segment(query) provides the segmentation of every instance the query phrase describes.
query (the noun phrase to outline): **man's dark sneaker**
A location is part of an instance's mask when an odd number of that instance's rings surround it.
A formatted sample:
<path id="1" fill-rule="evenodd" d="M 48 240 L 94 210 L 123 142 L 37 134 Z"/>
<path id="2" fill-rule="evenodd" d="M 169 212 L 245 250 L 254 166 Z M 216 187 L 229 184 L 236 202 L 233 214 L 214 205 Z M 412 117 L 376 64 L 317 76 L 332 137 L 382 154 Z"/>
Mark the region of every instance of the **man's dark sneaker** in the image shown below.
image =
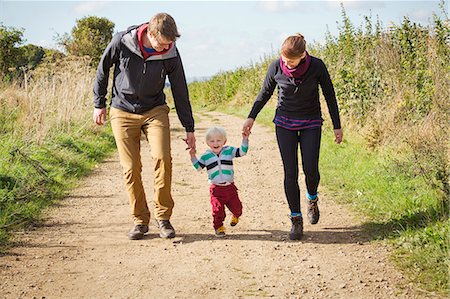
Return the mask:
<path id="1" fill-rule="evenodd" d="M 309 200 L 308 198 L 308 210 L 307 215 L 309 220 L 311 224 L 317 224 L 319 220 L 320 214 L 317 202 L 319 198 L 317 197 L 313 200 Z"/>
<path id="2" fill-rule="evenodd" d="M 289 234 L 289 238 L 292 240 L 299 240 L 302 238 L 303 234 L 303 220 L 301 216 L 293 216 L 295 217 L 291 217 L 292 225 L 291 230 Z"/>
<path id="3" fill-rule="evenodd" d="M 145 233 L 149 232 L 148 231 L 148 225 L 145 225 L 141 224 L 139 225 L 135 225 L 133 229 L 129 231 L 128 235 L 129 239 L 134 240 L 138 240 L 143 238 Z"/>
<path id="4" fill-rule="evenodd" d="M 157 220 L 160 231 L 160 237 L 163 238 L 174 238 L 175 236 L 175 231 L 169 220 Z"/>

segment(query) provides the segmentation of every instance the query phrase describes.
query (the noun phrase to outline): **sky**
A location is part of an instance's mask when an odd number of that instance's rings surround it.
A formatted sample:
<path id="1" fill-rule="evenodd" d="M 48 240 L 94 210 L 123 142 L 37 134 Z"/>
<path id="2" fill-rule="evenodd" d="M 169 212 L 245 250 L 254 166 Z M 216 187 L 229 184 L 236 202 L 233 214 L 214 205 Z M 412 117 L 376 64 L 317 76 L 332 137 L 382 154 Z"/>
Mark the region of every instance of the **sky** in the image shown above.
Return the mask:
<path id="1" fill-rule="evenodd" d="M 124 30 L 128 27 L 146 22 L 157 12 L 167 12 L 175 18 L 181 36 L 177 42 L 187 78 L 191 80 L 210 76 L 222 71 L 227 71 L 261 61 L 265 55 L 277 53 L 283 40 L 289 35 L 299 32 L 304 35 L 307 43 L 323 43 L 327 30 L 335 37 L 339 31 L 338 27 L 342 20 L 341 2 L 354 27 L 362 26 L 365 15 L 371 17 L 374 24 L 378 18 L 386 28 L 391 24 L 400 24 L 406 15 L 411 21 L 425 25 L 431 23 L 433 13 L 440 15 L 439 1 L 418 1 L 414 0 L 392 1 L 257 1 L 26 1 L 0 0 L 0 23 L 4 26 L 24 29 L 25 44 L 29 43 L 49 48 L 56 48 L 55 36 L 70 33 L 77 20 L 87 16 L 105 17 L 115 24 L 115 32 Z M 444 6 L 448 13 L 448 0 Z"/>

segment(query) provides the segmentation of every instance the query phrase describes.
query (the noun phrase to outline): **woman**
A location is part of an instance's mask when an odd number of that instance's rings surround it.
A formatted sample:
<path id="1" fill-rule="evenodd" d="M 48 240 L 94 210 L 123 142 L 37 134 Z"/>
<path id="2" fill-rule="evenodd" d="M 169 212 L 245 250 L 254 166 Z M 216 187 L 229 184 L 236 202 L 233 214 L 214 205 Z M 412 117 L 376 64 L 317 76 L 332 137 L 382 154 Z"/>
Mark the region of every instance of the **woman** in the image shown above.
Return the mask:
<path id="1" fill-rule="evenodd" d="M 298 144 L 300 146 L 303 169 L 305 176 L 308 207 L 307 215 L 311 224 L 316 224 L 320 218 L 317 191 L 320 178 L 318 167 L 322 120 L 319 99 L 319 84 L 324 95 L 333 124 L 336 143 L 341 143 L 343 136 L 341 127 L 338 107 L 333 86 L 327 69 L 322 60 L 309 55 L 306 49 L 306 42 L 301 34 L 295 34 L 287 38 L 282 45 L 280 58 L 271 63 L 267 72 L 263 85 L 243 126 L 243 131 L 249 133 L 258 114 L 273 94 L 274 90 L 278 85 L 278 101 L 275 116 L 273 121 L 276 126 L 276 136 L 284 167 L 284 187 L 291 214 L 292 227 L 288 237 L 292 240 L 300 240 L 303 234 L 303 220 L 300 205 L 300 193 L 298 181 Z"/>

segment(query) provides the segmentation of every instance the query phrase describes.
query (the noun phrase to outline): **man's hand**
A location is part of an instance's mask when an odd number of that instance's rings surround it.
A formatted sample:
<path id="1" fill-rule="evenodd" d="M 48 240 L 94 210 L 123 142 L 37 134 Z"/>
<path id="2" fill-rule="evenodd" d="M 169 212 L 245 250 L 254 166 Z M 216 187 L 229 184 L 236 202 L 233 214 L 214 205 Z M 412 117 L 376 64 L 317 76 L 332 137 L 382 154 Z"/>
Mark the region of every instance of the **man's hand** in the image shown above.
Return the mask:
<path id="1" fill-rule="evenodd" d="M 343 133 L 342 129 L 336 129 L 334 131 L 335 137 L 335 141 L 338 145 L 339 144 L 342 142 L 343 138 Z"/>
<path id="2" fill-rule="evenodd" d="M 94 122 L 98 125 L 103 125 L 106 121 L 106 108 L 94 108 L 93 117 Z"/>
<path id="3" fill-rule="evenodd" d="M 186 139 L 182 139 L 186 142 L 187 146 L 186 150 L 189 149 L 196 149 L 196 141 L 194 132 L 187 132 L 186 135 Z"/>

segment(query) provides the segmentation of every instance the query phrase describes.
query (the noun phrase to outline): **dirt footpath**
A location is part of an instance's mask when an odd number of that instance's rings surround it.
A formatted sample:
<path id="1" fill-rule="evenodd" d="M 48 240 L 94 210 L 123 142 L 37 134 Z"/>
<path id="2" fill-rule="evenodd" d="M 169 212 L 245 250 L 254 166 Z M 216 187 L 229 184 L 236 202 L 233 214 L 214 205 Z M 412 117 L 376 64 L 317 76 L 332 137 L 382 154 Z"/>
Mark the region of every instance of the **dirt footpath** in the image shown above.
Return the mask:
<path id="1" fill-rule="evenodd" d="M 43 225 L 32 231 L 19 234 L 16 246 L 6 255 L 0 257 L 0 298 L 261 298 L 265 297 L 284 298 L 417 298 L 398 271 L 394 269 L 388 259 L 388 249 L 380 244 L 370 243 L 360 230 L 359 222 L 345 209 L 335 204 L 323 189 L 319 188 L 321 216 L 319 224 L 311 226 L 305 218 L 303 241 L 291 241 L 286 238 L 290 228 L 289 211 L 284 195 L 282 166 L 274 134 L 270 129 L 255 124 L 251 137 L 248 155 L 235 160 L 236 182 L 244 208 L 240 223 L 235 227 L 229 227 L 229 212 L 226 220 L 227 236 L 221 239 L 214 238 L 210 211 L 208 183 L 205 171 L 196 172 L 192 167 L 182 139 L 185 135 L 175 114 L 171 113 L 174 174 L 173 178 L 174 214 L 171 220 L 177 232 L 177 238 L 169 240 L 160 239 L 152 218 L 150 231 L 143 240 L 129 241 L 126 235 L 132 224 L 117 155 L 105 161 L 65 199 L 47 211 Z M 197 147 L 199 152 L 205 151 L 204 132 L 210 125 L 222 125 L 228 132 L 228 144 L 240 146 L 242 119 L 214 112 L 197 115 Z M 153 170 L 148 145 L 143 145 L 144 178 L 148 197 L 151 204 Z M 302 212 L 306 214 L 303 198 Z M 303 196 L 304 186 L 302 178 L 301 187 Z"/>

